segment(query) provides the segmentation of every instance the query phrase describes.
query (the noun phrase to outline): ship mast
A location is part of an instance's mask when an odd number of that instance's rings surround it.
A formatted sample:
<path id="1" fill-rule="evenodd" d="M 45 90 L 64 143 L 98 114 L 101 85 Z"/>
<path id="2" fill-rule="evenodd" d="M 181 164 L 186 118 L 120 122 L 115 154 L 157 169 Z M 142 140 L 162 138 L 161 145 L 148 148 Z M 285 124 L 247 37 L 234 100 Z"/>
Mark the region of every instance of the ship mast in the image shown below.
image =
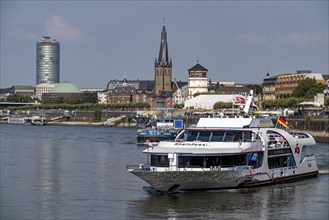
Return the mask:
<path id="1" fill-rule="evenodd" d="M 246 100 L 246 101 L 243 111 L 245 115 L 248 115 L 249 114 L 249 110 L 252 103 L 253 97 L 253 90 L 250 90 L 250 92 L 247 97 Z"/>

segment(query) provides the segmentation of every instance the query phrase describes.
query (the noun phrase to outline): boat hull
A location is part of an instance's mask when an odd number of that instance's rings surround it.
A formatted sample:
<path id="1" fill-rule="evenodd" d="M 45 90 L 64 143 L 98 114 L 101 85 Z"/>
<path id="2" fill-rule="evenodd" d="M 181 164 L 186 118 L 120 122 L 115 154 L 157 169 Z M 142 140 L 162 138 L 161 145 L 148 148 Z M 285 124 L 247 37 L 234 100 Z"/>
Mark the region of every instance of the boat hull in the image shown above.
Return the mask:
<path id="1" fill-rule="evenodd" d="M 154 171 L 132 170 L 131 173 L 142 179 L 149 184 L 153 188 L 156 190 L 161 191 L 186 190 L 208 190 L 213 189 L 234 188 L 238 187 L 243 182 L 247 181 L 246 171 L 176 171 L 158 172 Z"/>
<path id="2" fill-rule="evenodd" d="M 139 169 L 137 170 L 131 170 L 130 172 L 140 178 L 147 182 L 150 186 L 148 191 L 158 193 L 170 193 L 180 191 L 213 190 L 217 189 L 240 188 L 246 188 L 289 182 L 297 181 L 303 179 L 314 177 L 318 175 L 318 170 L 292 175 L 282 177 L 272 178 L 266 173 L 253 175 L 249 175 L 247 171 L 171 171 L 161 172 L 147 171 L 139 170 Z"/>

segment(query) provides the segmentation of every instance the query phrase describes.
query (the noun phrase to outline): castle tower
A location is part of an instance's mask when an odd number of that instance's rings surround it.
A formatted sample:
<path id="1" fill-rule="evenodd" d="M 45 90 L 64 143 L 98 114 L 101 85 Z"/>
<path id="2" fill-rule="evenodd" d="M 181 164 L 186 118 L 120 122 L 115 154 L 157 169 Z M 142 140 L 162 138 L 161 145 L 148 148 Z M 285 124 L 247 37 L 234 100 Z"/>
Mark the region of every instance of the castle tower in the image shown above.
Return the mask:
<path id="1" fill-rule="evenodd" d="M 200 65 L 198 61 L 197 60 L 197 64 L 188 70 L 189 75 L 188 78 L 188 85 L 189 99 L 193 98 L 193 95 L 196 93 L 204 93 L 208 92 L 208 70 L 201 65 Z"/>
<path id="2" fill-rule="evenodd" d="M 165 24 L 163 24 L 161 35 L 161 39 L 160 48 L 158 59 L 155 59 L 155 84 L 154 91 L 156 95 L 162 94 L 160 93 L 162 92 L 166 92 L 171 91 L 172 71 L 172 63 L 171 58 L 169 61 L 168 51 L 167 38 L 167 34 L 165 26 Z"/>

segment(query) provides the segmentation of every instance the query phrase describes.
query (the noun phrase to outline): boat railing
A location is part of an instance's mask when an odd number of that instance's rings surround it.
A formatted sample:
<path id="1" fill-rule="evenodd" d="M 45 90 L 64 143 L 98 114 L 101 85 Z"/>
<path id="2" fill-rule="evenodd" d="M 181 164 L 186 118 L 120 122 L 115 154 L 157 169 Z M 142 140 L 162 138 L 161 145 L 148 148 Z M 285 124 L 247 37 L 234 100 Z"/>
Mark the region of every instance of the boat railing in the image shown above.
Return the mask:
<path id="1" fill-rule="evenodd" d="M 281 176 L 290 175 L 295 173 L 293 173 L 294 171 L 297 167 L 296 166 L 292 166 L 290 167 L 284 167 L 271 169 L 270 174 L 271 172 L 272 178 L 273 178 Z"/>
<path id="2" fill-rule="evenodd" d="M 200 171 L 240 171 L 251 170 L 252 168 L 253 167 L 245 165 L 243 166 L 226 167 L 216 166 L 211 166 L 206 168 L 198 166 L 192 167 L 155 167 L 148 165 L 144 164 L 140 164 L 138 165 L 126 165 L 126 169 L 129 170 L 136 170 L 148 172 L 151 171 L 179 171 L 183 172 Z"/>

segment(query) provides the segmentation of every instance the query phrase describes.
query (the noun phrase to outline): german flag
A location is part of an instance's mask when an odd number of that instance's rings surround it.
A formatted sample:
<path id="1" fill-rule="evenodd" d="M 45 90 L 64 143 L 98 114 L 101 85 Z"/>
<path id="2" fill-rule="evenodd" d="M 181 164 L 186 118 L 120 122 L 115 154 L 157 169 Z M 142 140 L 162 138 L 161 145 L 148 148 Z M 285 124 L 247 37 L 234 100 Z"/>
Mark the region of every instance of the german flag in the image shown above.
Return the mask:
<path id="1" fill-rule="evenodd" d="M 284 127 L 285 129 L 287 127 L 287 123 L 286 119 L 283 118 L 279 116 L 278 119 L 278 123 Z"/>

